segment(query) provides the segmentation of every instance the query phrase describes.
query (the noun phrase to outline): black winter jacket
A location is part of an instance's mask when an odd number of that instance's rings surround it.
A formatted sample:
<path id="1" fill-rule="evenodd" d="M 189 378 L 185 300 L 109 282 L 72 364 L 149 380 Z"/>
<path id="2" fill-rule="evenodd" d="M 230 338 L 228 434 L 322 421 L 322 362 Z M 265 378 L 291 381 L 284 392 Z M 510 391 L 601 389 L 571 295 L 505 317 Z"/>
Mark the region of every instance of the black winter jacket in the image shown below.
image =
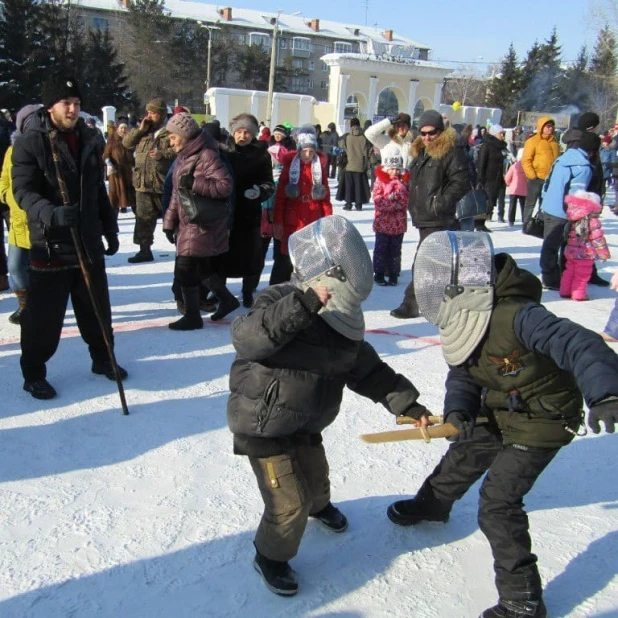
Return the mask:
<path id="1" fill-rule="evenodd" d="M 409 199 L 408 206 L 413 224 L 416 228 L 435 227 L 447 227 L 453 225 L 455 221 L 456 204 L 471 188 L 469 176 L 469 162 L 464 152 L 456 147 L 457 135 L 453 129 L 449 128 L 438 136 L 434 141 L 425 146 L 420 136 L 411 145 L 413 160 L 410 169 Z"/>
<path id="2" fill-rule="evenodd" d="M 58 183 L 56 169 L 51 155 L 49 130 L 53 128 L 45 109 L 36 113 L 27 131 L 16 139 L 12 153 L 12 174 L 13 190 L 17 203 L 27 213 L 31 244 L 31 261 L 46 263 L 77 263 L 76 251 L 69 228 L 52 226 L 53 209 L 64 207 Z M 74 130 L 79 134 L 80 148 L 79 161 L 74 159 L 65 141 L 61 137 L 57 141 L 60 157 L 61 174 L 67 186 L 70 202 L 80 206 L 80 219 L 77 230 L 81 238 L 89 261 L 94 264 L 101 261 L 104 255 L 102 236 L 118 234 L 118 228 L 114 212 L 110 204 L 105 186 L 101 142 L 96 130 L 88 128 L 80 118 Z"/>
<path id="3" fill-rule="evenodd" d="M 483 186 L 498 187 L 505 185 L 504 176 L 504 159 L 507 152 L 507 146 L 505 141 L 501 140 L 490 134 L 486 134 L 480 148 L 477 173 L 478 182 Z"/>
<path id="4" fill-rule="evenodd" d="M 338 333 L 317 315 L 322 305 L 313 290 L 304 292 L 288 283 L 269 287 L 257 297 L 250 313 L 235 319 L 232 325 L 232 336 L 237 355 L 230 372 L 230 396 L 227 407 L 228 425 L 234 436 L 235 453 L 266 457 L 282 452 L 297 440 L 316 436 L 335 419 L 339 412 L 344 387 L 382 404 L 394 415 L 404 414 L 415 402 L 419 393 L 408 379 L 398 374 L 380 359 L 373 347 L 365 341 L 353 341 Z"/>

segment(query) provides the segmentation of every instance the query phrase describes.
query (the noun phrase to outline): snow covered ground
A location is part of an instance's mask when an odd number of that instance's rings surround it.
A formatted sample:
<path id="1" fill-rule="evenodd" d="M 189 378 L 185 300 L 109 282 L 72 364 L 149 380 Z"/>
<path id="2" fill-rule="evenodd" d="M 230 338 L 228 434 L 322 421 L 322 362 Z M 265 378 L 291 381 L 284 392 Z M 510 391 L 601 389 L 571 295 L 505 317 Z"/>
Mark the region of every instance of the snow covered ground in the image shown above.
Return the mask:
<path id="1" fill-rule="evenodd" d="M 130 372 L 125 384 L 130 416 L 122 417 L 114 383 L 90 373 L 90 359 L 69 310 L 60 347 L 48 366 L 48 378 L 59 393 L 56 399 L 41 403 L 24 392 L 19 367 L 19 329 L 6 320 L 16 306 L 13 294 L 0 294 L 0 614 L 1 618 L 183 617 L 444 618 L 473 618 L 496 600 L 490 550 L 476 523 L 477 495 L 476 487 L 455 507 L 450 522 L 400 529 L 385 517 L 386 506 L 399 497 L 413 494 L 447 448 L 447 441 L 367 445 L 358 438 L 363 433 L 394 429 L 393 416 L 370 402 L 347 391 L 340 416 L 324 435 L 331 468 L 333 501 L 346 513 L 351 523 L 347 533 L 334 536 L 310 521 L 298 556 L 291 562 L 299 575 L 300 591 L 295 598 L 279 598 L 268 591 L 252 568 L 252 538 L 261 513 L 261 501 L 247 460 L 234 455 L 225 417 L 229 368 L 234 354 L 227 325 L 206 321 L 203 331 L 171 332 L 166 325 L 177 317 L 170 290 L 174 252 L 159 229 L 156 234 L 154 263 L 131 265 L 125 260 L 137 250 L 132 243 L 133 216 L 121 215 L 121 250 L 108 263 L 118 361 Z M 605 618 L 618 617 L 618 435 L 587 435 L 563 450 L 525 500 L 551 617 Z M 422 319 L 398 321 L 388 313 L 399 304 L 410 275 L 406 268 L 398 287 L 375 288 L 366 304 L 367 337 L 384 359 L 415 382 L 430 409 L 441 411 L 445 370 L 436 329 Z M 606 288 L 589 287 L 590 303 L 561 300 L 556 292 L 543 293 L 548 309 L 598 332 L 603 329 L 616 295 Z M 497 248 L 511 252 L 521 266 L 538 273 L 539 240 L 523 236 L 518 225 L 513 228 L 494 222 L 492 238 Z M 614 257 L 598 270 L 608 279 L 618 265 L 618 217 L 606 212 L 602 220 Z M 373 248 L 372 207 L 348 213 Z M 411 228 L 404 243 L 404 266 L 410 265 L 418 236 Z M 241 293 L 238 280 L 230 283 L 233 293 Z M 261 285 L 268 279 L 269 261 Z"/>

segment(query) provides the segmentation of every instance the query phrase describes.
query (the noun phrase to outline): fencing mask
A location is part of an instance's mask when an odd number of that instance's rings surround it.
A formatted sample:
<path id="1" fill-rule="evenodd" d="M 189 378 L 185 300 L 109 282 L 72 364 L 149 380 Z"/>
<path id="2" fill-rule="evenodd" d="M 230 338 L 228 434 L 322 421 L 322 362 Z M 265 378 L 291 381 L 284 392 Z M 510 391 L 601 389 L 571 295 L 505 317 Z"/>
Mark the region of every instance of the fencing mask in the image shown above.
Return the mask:
<path id="1" fill-rule="evenodd" d="M 326 286 L 332 296 L 318 314 L 335 330 L 350 339 L 358 341 L 363 340 L 365 327 L 361 304 L 370 294 L 373 284 L 373 274 L 372 261 L 364 240 L 359 232 L 346 218 L 338 215 L 334 215 L 321 218 L 291 235 L 288 242 L 290 256 L 294 269 L 293 281 L 302 289 L 306 291 L 309 287 Z"/>
<path id="2" fill-rule="evenodd" d="M 460 365 L 466 361 L 483 338 L 487 330 L 493 307 L 495 272 L 493 261 L 493 247 L 488 233 L 476 232 L 441 231 L 432 234 L 424 240 L 418 250 L 414 265 L 414 286 L 420 311 L 425 318 L 439 327 L 444 357 L 449 365 Z"/>

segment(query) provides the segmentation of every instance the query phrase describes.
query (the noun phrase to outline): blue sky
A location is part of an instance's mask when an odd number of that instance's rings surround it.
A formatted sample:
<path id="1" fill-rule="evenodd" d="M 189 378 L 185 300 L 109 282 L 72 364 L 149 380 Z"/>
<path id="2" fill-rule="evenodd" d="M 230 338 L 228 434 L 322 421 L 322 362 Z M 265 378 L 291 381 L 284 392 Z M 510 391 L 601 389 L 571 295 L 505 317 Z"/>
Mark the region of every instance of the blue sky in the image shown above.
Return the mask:
<path id="1" fill-rule="evenodd" d="M 563 52 L 563 61 L 574 60 L 584 42 L 591 51 L 599 28 L 598 20 L 593 17 L 593 2 L 602 0 L 517 0 L 507 2 L 503 0 L 441 0 L 437 2 L 406 0 L 384 2 L 384 0 L 304 0 L 232 0 L 228 4 L 220 3 L 220 7 L 227 6 L 275 11 L 281 9 L 286 13 L 301 11 L 305 17 L 372 25 L 393 29 L 405 36 L 426 44 L 432 48 L 434 60 L 458 62 L 446 63 L 453 68 L 461 64 L 500 61 L 512 40 L 520 59 L 538 38 L 540 42 L 549 37 L 552 29 L 556 25 Z"/>

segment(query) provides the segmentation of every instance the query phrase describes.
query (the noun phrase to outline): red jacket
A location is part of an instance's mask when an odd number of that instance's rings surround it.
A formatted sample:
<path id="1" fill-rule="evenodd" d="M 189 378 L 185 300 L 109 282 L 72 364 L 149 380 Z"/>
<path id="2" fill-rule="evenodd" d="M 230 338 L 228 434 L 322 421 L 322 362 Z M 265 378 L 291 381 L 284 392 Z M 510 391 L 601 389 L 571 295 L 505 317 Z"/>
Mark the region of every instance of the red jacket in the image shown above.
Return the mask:
<path id="1" fill-rule="evenodd" d="M 407 171 L 398 179 L 391 179 L 380 164 L 375 171 L 376 177 L 372 195 L 375 209 L 373 231 L 393 235 L 397 235 L 405 233 L 407 229 L 407 210 L 409 191 L 408 187 L 409 175 Z"/>
<path id="2" fill-rule="evenodd" d="M 314 200 L 311 196 L 311 191 L 313 184 L 311 168 L 311 162 L 300 162 L 300 177 L 299 181 L 300 193 L 299 198 L 287 198 L 285 190 L 290 181 L 289 174 L 292 161 L 296 155 L 296 152 L 290 152 L 283 157 L 283 169 L 276 189 L 273 221 L 276 228 L 280 226 L 282 230 L 281 239 L 281 250 L 283 254 L 288 254 L 288 239 L 291 234 L 301 229 L 322 217 L 332 215 L 332 208 L 328 183 L 327 158 L 322 152 L 318 152 L 322 171 L 322 184 L 326 190 L 326 194 L 323 200 Z"/>

